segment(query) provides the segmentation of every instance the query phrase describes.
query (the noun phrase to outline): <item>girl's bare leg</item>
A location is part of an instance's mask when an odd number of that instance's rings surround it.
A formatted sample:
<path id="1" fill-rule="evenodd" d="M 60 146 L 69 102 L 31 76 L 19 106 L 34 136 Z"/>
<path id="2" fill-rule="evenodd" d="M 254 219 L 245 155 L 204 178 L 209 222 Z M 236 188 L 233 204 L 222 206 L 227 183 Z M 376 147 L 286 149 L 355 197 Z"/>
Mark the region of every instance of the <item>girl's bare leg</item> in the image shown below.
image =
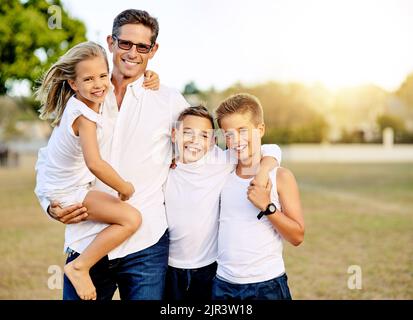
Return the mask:
<path id="1" fill-rule="evenodd" d="M 141 223 L 141 216 L 138 210 L 137 210 L 130 205 L 106 193 L 97 191 L 90 191 L 82 204 L 88 209 L 88 220 L 96 221 L 111 224 L 99 233 L 93 241 L 79 257 L 67 264 L 64 268 L 65 273 L 75 288 L 77 293 L 82 300 L 96 300 L 96 290 L 90 277 L 89 272 L 90 268 L 102 258 L 132 235 L 139 227 Z"/>

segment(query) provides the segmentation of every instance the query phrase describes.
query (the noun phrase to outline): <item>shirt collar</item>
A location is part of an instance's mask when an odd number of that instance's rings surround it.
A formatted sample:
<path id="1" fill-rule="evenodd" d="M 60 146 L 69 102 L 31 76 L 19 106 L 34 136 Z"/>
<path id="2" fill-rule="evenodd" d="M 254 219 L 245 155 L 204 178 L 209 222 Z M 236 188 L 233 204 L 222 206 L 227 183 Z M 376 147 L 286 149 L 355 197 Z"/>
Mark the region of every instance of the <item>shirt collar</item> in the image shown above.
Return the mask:
<path id="1" fill-rule="evenodd" d="M 140 77 L 133 82 L 128 85 L 134 91 L 135 95 L 138 94 L 139 91 L 143 90 L 143 87 L 142 87 L 144 80 L 144 76 L 143 73 Z"/>
<path id="2" fill-rule="evenodd" d="M 226 159 L 222 156 L 220 157 L 218 156 L 219 154 L 224 155 L 218 151 L 216 150 L 219 148 L 217 145 L 213 145 L 209 151 L 201 158 L 194 162 L 188 163 L 184 163 L 178 160 L 177 162 L 178 166 L 177 167 L 181 166 L 181 167 L 189 169 L 194 169 L 202 167 L 209 164 L 225 164 Z"/>
<path id="3" fill-rule="evenodd" d="M 144 81 L 144 74 L 142 74 L 139 78 L 132 82 L 128 84 L 128 87 L 130 87 L 136 96 L 143 88 L 142 86 Z M 113 92 L 114 92 L 114 86 L 110 80 L 110 87 Z"/>

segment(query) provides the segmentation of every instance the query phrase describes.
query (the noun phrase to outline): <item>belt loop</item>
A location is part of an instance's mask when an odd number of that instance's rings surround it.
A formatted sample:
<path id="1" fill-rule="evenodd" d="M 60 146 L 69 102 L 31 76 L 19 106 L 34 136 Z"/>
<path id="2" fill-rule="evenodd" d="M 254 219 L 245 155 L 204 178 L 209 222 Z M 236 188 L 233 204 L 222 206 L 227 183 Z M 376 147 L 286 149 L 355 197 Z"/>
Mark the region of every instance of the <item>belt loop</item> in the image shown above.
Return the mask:
<path id="1" fill-rule="evenodd" d="M 187 269 L 186 271 L 187 275 L 187 286 L 186 291 L 189 291 L 189 289 L 191 281 L 191 270 Z"/>

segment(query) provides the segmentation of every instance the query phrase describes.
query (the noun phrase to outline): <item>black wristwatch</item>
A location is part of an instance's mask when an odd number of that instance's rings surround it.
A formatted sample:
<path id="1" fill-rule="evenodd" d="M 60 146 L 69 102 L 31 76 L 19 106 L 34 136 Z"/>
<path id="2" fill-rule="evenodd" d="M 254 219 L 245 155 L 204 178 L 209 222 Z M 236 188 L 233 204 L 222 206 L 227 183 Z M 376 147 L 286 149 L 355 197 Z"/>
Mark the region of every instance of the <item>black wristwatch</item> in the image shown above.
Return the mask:
<path id="1" fill-rule="evenodd" d="M 265 211 L 261 211 L 257 216 L 258 219 L 260 219 L 265 215 L 269 215 L 274 214 L 277 210 L 276 206 L 274 205 L 276 204 L 270 203 L 267 207 Z"/>

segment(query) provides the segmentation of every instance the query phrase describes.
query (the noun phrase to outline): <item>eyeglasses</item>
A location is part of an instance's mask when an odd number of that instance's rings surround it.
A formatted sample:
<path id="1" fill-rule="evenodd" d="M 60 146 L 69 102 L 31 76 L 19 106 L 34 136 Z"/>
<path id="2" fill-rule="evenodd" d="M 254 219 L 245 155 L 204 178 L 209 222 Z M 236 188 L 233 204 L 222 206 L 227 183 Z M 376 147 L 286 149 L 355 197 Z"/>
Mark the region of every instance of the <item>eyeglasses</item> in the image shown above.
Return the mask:
<path id="1" fill-rule="evenodd" d="M 150 44 L 150 45 L 142 43 L 134 43 L 130 41 L 121 39 L 116 36 L 117 35 L 112 35 L 112 38 L 116 40 L 117 40 L 118 47 L 123 50 L 130 50 L 133 46 L 137 46 L 136 47 L 137 52 L 146 54 L 150 52 L 154 45 L 154 43 Z"/>

